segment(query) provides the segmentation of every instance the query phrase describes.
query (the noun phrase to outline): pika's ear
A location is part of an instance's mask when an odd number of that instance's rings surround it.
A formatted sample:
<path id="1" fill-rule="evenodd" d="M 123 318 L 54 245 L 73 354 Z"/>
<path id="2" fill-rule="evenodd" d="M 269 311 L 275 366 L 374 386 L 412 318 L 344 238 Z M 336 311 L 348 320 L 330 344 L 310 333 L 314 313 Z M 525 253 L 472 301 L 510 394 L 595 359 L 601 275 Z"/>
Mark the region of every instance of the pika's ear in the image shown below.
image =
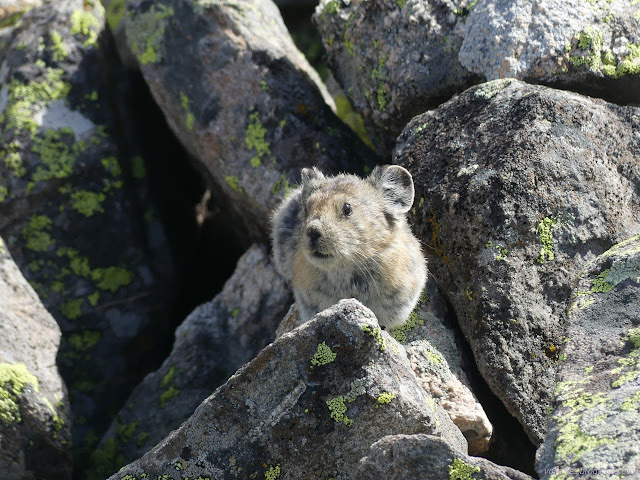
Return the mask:
<path id="1" fill-rule="evenodd" d="M 385 165 L 374 168 L 367 180 L 381 191 L 387 207 L 393 214 L 403 214 L 410 210 L 414 199 L 414 186 L 411 174 L 405 168 L 395 165 Z"/>
<path id="2" fill-rule="evenodd" d="M 317 179 L 323 179 L 324 177 L 323 173 L 315 167 L 311 168 L 303 168 L 301 172 L 301 177 L 303 186 L 307 187 L 312 180 Z"/>

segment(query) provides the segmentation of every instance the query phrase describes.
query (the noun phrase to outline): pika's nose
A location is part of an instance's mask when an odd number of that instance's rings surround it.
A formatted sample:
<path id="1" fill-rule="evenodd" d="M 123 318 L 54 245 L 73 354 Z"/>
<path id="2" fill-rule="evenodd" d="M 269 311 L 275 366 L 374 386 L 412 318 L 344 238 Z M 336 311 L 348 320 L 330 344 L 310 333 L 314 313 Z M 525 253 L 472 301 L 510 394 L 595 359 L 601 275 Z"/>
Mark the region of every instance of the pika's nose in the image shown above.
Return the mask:
<path id="1" fill-rule="evenodd" d="M 318 228 L 314 226 L 309 226 L 311 227 L 308 227 L 306 232 L 308 237 L 310 241 L 311 246 L 314 248 L 318 247 L 317 246 L 318 241 L 321 236 L 321 232 Z"/>

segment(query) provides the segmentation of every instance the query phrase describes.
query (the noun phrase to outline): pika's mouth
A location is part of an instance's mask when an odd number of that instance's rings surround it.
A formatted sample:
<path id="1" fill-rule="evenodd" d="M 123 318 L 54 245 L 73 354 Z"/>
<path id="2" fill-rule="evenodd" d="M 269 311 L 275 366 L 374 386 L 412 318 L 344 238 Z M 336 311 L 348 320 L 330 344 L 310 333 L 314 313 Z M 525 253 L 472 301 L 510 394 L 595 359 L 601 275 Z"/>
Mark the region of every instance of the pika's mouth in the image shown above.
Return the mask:
<path id="1" fill-rule="evenodd" d="M 331 257 L 331 255 L 325 254 L 322 253 L 318 251 L 315 251 L 311 253 L 314 258 L 323 259 L 325 259 Z"/>

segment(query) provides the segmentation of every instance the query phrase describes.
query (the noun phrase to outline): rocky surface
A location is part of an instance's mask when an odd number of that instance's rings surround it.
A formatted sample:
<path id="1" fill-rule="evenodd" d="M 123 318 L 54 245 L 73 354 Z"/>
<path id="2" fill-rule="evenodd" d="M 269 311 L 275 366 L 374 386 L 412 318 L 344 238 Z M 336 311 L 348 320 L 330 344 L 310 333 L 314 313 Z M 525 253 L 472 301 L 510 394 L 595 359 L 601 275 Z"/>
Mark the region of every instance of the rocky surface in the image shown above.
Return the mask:
<path id="1" fill-rule="evenodd" d="M 375 155 L 334 115 L 328 103 L 334 103 L 315 72 L 295 46 L 288 33 L 276 6 L 270 1 L 235 0 L 231 3 L 220 2 L 167 0 L 153 3 L 140 0 L 128 2 L 124 22 L 130 49 L 136 56 L 147 84 L 173 130 L 206 174 L 215 197 L 234 213 L 251 239 L 267 239 L 269 212 L 299 179 L 300 167 L 315 165 L 327 172 L 347 171 L 361 174 L 376 162 Z"/>
<path id="2" fill-rule="evenodd" d="M 632 478 L 638 475 L 640 464 L 640 234 L 608 250 L 584 268 L 572 290 L 572 303 L 565 329 L 566 342 L 562 349 L 547 436 L 538 453 L 537 468 L 540 478 L 582 478 L 581 472 L 587 472 L 591 479 Z"/>
<path id="3" fill-rule="evenodd" d="M 80 447 L 108 426 L 107 412 L 115 412 L 138 381 L 150 350 L 135 341 L 153 321 L 150 342 L 157 343 L 168 330 L 167 319 L 175 293 L 169 289 L 174 271 L 163 230 L 147 194 L 144 160 L 120 149 L 119 124 L 107 89 L 109 58 L 115 54 L 104 37 L 104 13 L 99 3 L 76 0 L 68 2 L 51 2 L 27 12 L 13 31 L 9 45 L 0 55 L 0 229 L 15 260 L 61 328 L 63 336 L 57 362 L 70 390 L 74 419 L 75 445 Z"/>
<path id="4" fill-rule="evenodd" d="M 345 91 L 358 111 L 362 112 L 374 142 L 383 156 L 392 150 L 396 137 L 413 116 L 437 105 L 472 84 L 500 78 L 514 78 L 573 90 L 624 103 L 640 103 L 640 8 L 634 0 L 548 0 L 544 1 L 526 0 L 515 2 L 507 0 L 478 1 L 474 0 L 378 0 L 369 2 L 333 0 L 320 0 L 314 18 L 322 35 L 329 61 Z"/>
<path id="5" fill-rule="evenodd" d="M 236 270 L 223 289 L 213 300 L 196 308 L 177 329 L 173 350 L 160 368 L 146 377 L 124 404 L 93 457 L 93 466 L 88 478 L 106 478 L 128 463 L 140 457 L 191 416 L 200 403 L 239 368 L 255 357 L 257 353 L 274 339 L 274 331 L 291 301 L 291 295 L 285 282 L 277 273 L 263 246 L 253 245 L 239 261 Z"/>
<path id="6" fill-rule="evenodd" d="M 59 374 L 56 361 L 61 334 L 58 325 L 39 300 L 36 294 L 13 261 L 3 241 L 0 236 L 0 330 L 0 475 L 3 480 L 19 480 L 25 478 L 64 480 L 70 479 L 72 471 L 69 402 L 65 385 Z"/>
<path id="7" fill-rule="evenodd" d="M 416 435 L 394 435 L 385 437 L 373 444 L 367 456 L 361 459 L 353 480 L 368 480 L 378 478 L 389 480 L 468 480 L 475 478 L 498 480 L 528 480 L 533 478 L 510 468 L 497 465 L 485 459 L 466 455 L 454 449 L 440 438 L 424 434 Z"/>
<path id="8" fill-rule="evenodd" d="M 438 405 L 420 387 L 401 345 L 380 329 L 372 313 L 355 300 L 343 300 L 297 329 L 282 336 L 241 369 L 199 407 L 191 418 L 142 458 L 113 475 L 111 479 L 165 476 L 173 479 L 205 477 L 216 478 L 270 478 L 282 480 L 309 478 L 351 478 L 360 458 L 367 452 L 370 444 L 386 435 L 404 433 L 427 433 L 442 437 L 455 451 L 466 452 L 466 442 L 461 434 Z"/>
<path id="9" fill-rule="evenodd" d="M 471 89 L 437 109 L 414 118 L 401 135 L 394 159 L 414 175 L 417 203 L 413 217 L 414 229 L 424 243 L 430 270 L 452 304 L 459 323 L 472 348 L 479 371 L 512 414 L 520 420 L 534 444 L 542 441 L 545 430 L 546 409 L 551 399 L 558 349 L 563 340 L 563 328 L 572 279 L 583 264 L 640 229 L 640 170 L 637 159 L 640 155 L 640 112 L 634 107 L 623 107 L 571 93 L 509 80 L 497 80 Z"/>

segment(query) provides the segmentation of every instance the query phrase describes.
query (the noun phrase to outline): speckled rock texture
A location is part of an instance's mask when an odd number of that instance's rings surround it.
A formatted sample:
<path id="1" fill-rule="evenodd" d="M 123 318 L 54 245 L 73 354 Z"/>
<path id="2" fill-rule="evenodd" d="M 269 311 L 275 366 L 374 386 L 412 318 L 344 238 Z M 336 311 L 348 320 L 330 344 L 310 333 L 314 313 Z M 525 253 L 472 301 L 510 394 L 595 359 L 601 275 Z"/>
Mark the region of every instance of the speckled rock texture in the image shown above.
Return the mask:
<path id="1" fill-rule="evenodd" d="M 89 477 L 94 478 L 106 478 L 128 463 L 140 457 L 191 416 L 200 403 L 210 395 L 214 389 L 223 383 L 240 367 L 255 357 L 257 353 L 274 339 L 274 331 L 292 299 L 285 281 L 276 271 L 264 246 L 254 245 L 242 256 L 232 277 L 228 280 L 223 289 L 213 300 L 196 308 L 177 329 L 175 343 L 171 353 L 158 370 L 148 375 L 124 404 L 93 457 L 94 462 Z"/>
<path id="2" fill-rule="evenodd" d="M 69 411 L 69 401 L 66 388 L 55 363 L 61 336 L 58 326 L 14 263 L 1 237 L 0 238 L 0 478 L 7 480 L 47 479 L 56 480 L 67 480 L 71 478 L 72 465 L 71 454 L 71 435 Z"/>
<path id="3" fill-rule="evenodd" d="M 267 238 L 269 213 L 298 181 L 301 167 L 315 165 L 327 172 L 346 171 L 362 175 L 377 159 L 350 129 L 340 122 L 328 104 L 333 102 L 318 76 L 295 46 L 274 3 L 270 1 L 235 0 L 231 2 L 164 0 L 160 2 L 128 0 L 124 22 L 130 48 L 137 57 L 141 70 L 154 98 L 162 110 L 172 130 L 192 155 L 210 183 L 214 198 L 235 214 L 250 238 L 263 241 Z"/>
<path id="4" fill-rule="evenodd" d="M 440 438 L 425 434 L 415 435 L 393 435 L 385 437 L 373 444 L 367 456 L 361 459 L 353 480 L 369 480 L 373 479 L 398 480 L 469 480 L 477 478 L 496 480 L 532 480 L 532 477 L 511 468 L 497 465 L 483 458 L 473 457 L 464 454 L 454 449 Z"/>
<path id="5" fill-rule="evenodd" d="M 386 435 L 404 433 L 427 433 L 442 437 L 455 450 L 465 454 L 466 443 L 462 435 L 439 406 L 421 388 L 400 345 L 379 327 L 372 313 L 355 300 L 343 300 L 335 306 L 320 313 L 304 325 L 278 339 L 242 368 L 199 407 L 191 418 L 142 458 L 113 475 L 110 479 L 139 478 L 145 473 L 150 478 L 165 475 L 169 479 L 208 477 L 218 479 L 271 478 L 281 480 L 316 478 L 351 479 L 360 458 L 366 454 L 371 444 Z"/>
<path id="6" fill-rule="evenodd" d="M 545 431 L 546 411 L 552 396 L 558 349 L 562 342 L 571 282 L 580 268 L 617 243 L 640 231 L 640 109 L 622 107 L 576 94 L 510 80 L 498 80 L 470 89 L 437 109 L 414 118 L 400 137 L 394 160 L 412 173 L 416 188 L 417 207 L 413 216 L 414 230 L 424 244 L 430 270 L 451 302 L 459 323 L 473 351 L 478 368 L 494 392 L 524 427 L 533 443 L 541 443 Z"/>
<path id="7" fill-rule="evenodd" d="M 439 104 L 471 84 L 507 77 L 556 86 L 624 103 L 640 103 L 640 5 L 633 0 L 485 0 L 382 0 L 366 1 L 320 0 L 314 17 L 321 33 L 330 64 L 356 109 L 362 113 L 371 136 L 381 154 L 388 154 L 394 146 L 395 138 L 413 116 Z"/>
<path id="8" fill-rule="evenodd" d="M 565 329 L 566 342 L 561 350 L 562 362 L 559 366 L 547 436 L 537 455 L 537 471 L 542 479 L 570 479 L 583 478 L 586 471 L 589 479 L 636 478 L 640 467 L 640 234 L 613 247 L 583 269 L 572 291 L 572 303 Z"/>
<path id="9" fill-rule="evenodd" d="M 13 31 L 9 45 L 0 54 L 0 230 L 19 268 L 38 294 L 48 311 L 55 317 L 63 334 L 57 362 L 70 390 L 74 417 L 75 446 L 84 446 L 86 435 L 106 430 L 110 421 L 106 412 L 114 413 L 141 377 L 139 369 L 149 351 L 134 341 L 153 322 L 148 338 L 151 343 L 169 330 L 165 321 L 174 295 L 169 290 L 173 266 L 162 226 L 148 198 L 143 160 L 139 157 L 133 162 L 118 149 L 117 121 L 105 81 L 108 77 L 105 58 L 115 54 L 104 37 L 104 13 L 98 2 L 69 1 L 51 2 L 27 12 Z"/>

